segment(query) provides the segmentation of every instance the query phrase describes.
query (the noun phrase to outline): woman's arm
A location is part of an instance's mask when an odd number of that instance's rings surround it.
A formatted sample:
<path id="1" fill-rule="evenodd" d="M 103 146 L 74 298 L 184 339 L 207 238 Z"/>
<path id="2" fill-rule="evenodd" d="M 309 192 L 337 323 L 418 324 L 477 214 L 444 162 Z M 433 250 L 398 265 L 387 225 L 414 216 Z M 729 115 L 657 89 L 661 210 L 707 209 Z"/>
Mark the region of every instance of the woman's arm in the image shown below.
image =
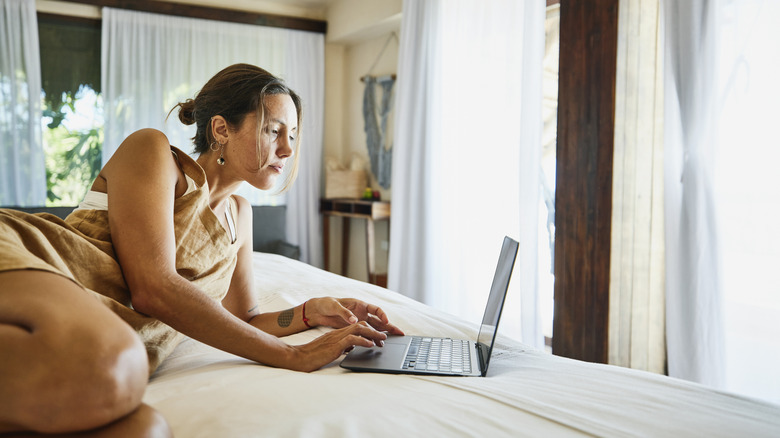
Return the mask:
<path id="1" fill-rule="evenodd" d="M 314 326 L 321 325 L 340 328 L 365 320 L 375 329 L 393 334 L 404 334 L 401 330 L 390 323 L 384 311 L 378 307 L 353 299 L 316 298 L 308 300 L 305 308 L 306 324 L 304 320 L 304 304 L 278 312 L 261 313 L 254 295 L 252 260 L 253 225 L 251 205 L 242 197 L 236 196 L 238 207 L 238 231 L 240 247 L 238 254 L 238 260 L 227 296 L 222 301 L 223 306 L 234 315 L 266 333 L 281 337 L 300 332 Z"/>
<path id="2" fill-rule="evenodd" d="M 231 280 L 229 291 L 222 301 L 222 305 L 235 316 L 266 333 L 279 337 L 296 333 L 307 329 L 301 318 L 284 316 L 290 312 L 276 312 L 272 314 L 261 314 L 254 292 L 254 279 L 252 254 L 253 250 L 253 226 L 251 204 L 240 196 L 234 196 L 237 202 L 238 208 L 237 231 L 239 248 L 237 264 Z"/>
<path id="3" fill-rule="evenodd" d="M 176 186 L 181 172 L 171 154 L 167 139 L 160 131 L 144 130 L 131 135 L 120 147 L 101 173 L 107 184 L 109 208 L 109 219 L 115 251 L 132 296 L 133 305 L 136 310 L 159 319 L 181 333 L 220 349 L 255 361 L 274 366 L 307 371 L 319 368 L 333 360 L 352 345 L 371 345 L 382 340 L 381 334 L 366 327 L 350 327 L 330 337 L 329 342 L 303 348 L 290 346 L 276 338 L 246 323 L 229 312 L 221 305 L 208 297 L 175 271 L 175 238 L 172 220 Z"/>
<path id="4" fill-rule="evenodd" d="M 234 196 L 238 207 L 237 216 L 237 232 L 239 248 L 237 264 L 232 277 L 228 293 L 222 301 L 222 305 L 236 317 L 269 334 L 279 337 L 299 332 L 307 328 L 300 318 L 297 324 L 293 324 L 293 318 L 278 316 L 279 312 L 272 314 L 260 314 L 260 310 L 254 294 L 254 279 L 252 254 L 253 250 L 253 229 L 251 205 L 243 197 Z"/>

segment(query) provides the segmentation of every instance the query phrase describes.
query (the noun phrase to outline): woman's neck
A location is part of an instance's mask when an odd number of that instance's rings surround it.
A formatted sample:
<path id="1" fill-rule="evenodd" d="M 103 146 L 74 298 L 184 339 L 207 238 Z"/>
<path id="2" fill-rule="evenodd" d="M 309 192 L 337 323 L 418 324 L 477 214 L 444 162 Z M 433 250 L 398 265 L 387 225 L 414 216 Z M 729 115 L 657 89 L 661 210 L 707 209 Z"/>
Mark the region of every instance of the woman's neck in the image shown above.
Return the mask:
<path id="1" fill-rule="evenodd" d="M 215 209 L 219 206 L 231 195 L 238 189 L 242 181 L 239 179 L 231 176 L 229 167 L 225 165 L 221 165 L 217 163 L 216 158 L 213 154 L 208 153 L 199 155 L 196 161 L 204 170 L 208 184 L 209 190 L 209 203 L 211 208 Z"/>

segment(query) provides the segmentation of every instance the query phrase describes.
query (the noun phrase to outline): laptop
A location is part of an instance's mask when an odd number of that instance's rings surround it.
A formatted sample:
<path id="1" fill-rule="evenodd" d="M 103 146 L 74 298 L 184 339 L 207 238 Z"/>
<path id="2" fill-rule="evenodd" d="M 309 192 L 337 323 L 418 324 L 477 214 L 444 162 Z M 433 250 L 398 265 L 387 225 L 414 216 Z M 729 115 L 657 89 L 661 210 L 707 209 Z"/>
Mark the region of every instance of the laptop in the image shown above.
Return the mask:
<path id="1" fill-rule="evenodd" d="M 486 376 L 499 322 L 518 248 L 518 242 L 505 236 L 477 341 L 423 336 L 389 336 L 385 341 L 383 347 L 365 347 L 357 346 L 347 354 L 340 364 L 341 367 L 352 371 L 403 374 L 471 376 Z"/>

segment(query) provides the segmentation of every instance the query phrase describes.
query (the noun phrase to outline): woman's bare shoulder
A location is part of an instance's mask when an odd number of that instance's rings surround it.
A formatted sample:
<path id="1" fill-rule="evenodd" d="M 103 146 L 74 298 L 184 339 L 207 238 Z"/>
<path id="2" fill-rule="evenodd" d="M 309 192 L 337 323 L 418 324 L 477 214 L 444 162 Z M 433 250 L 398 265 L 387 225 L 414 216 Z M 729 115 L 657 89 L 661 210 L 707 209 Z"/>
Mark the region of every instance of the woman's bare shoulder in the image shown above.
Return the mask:
<path id="1" fill-rule="evenodd" d="M 243 197 L 233 193 L 232 197 L 235 201 L 237 208 L 237 220 L 241 238 L 242 237 L 247 237 L 251 246 L 251 240 L 253 221 L 252 217 L 253 213 L 251 203 Z"/>
<path id="2" fill-rule="evenodd" d="M 159 130 L 149 128 L 136 131 L 128 136 L 120 145 L 101 171 L 100 176 L 107 180 L 114 173 L 124 178 L 128 173 L 139 176 L 148 172 L 153 174 L 161 171 L 177 178 L 180 172 L 170 148 L 167 136 Z"/>
<path id="3" fill-rule="evenodd" d="M 241 196 L 236 194 L 232 194 L 231 196 L 235 201 L 238 207 L 241 208 L 246 208 L 250 210 L 251 212 L 251 205 L 247 199 Z"/>
<path id="4" fill-rule="evenodd" d="M 235 202 L 237 207 L 237 213 L 240 221 L 241 219 L 247 220 L 248 219 L 251 223 L 252 213 L 252 209 L 251 205 L 248 200 L 243 197 L 239 195 L 234 194 L 231 195 Z"/>
<path id="5" fill-rule="evenodd" d="M 146 128 L 134 132 L 127 137 L 120 145 L 116 151 L 132 149 L 133 153 L 140 151 L 151 152 L 154 150 L 163 150 L 169 153 L 170 149 L 170 144 L 166 135 L 162 132 L 156 129 L 150 128 Z"/>

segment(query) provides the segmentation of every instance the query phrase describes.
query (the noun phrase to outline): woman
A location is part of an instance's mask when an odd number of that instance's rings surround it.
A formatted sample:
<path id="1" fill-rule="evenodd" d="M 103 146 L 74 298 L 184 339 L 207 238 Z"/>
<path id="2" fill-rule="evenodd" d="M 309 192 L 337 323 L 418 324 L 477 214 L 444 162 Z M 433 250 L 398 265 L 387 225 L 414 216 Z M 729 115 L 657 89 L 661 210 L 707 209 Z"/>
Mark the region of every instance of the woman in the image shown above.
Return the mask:
<path id="1" fill-rule="evenodd" d="M 331 362 L 355 345 L 381 345 L 386 333 L 401 334 L 380 308 L 354 299 L 317 298 L 282 312 L 261 313 L 253 296 L 251 207 L 247 201 L 232 194 L 244 180 L 259 189 L 271 189 L 286 169 L 285 190 L 296 176 L 300 139 L 301 103 L 298 96 L 273 75 L 257 67 L 241 64 L 230 66 L 213 77 L 194 98 L 177 105 L 181 122 L 198 125 L 194 140 L 197 162 L 171 145 L 161 132 L 149 129 L 130 134 L 101 171 L 84 201 L 63 223 L 52 216 L 35 216 L 9 210 L 0 211 L 0 431 L 68 432 L 110 428 L 139 428 L 166 434 L 167 426 L 152 409 L 140 403 L 148 377 L 175 346 L 181 333 L 215 347 L 267 365 L 303 371 L 313 371 Z M 277 338 L 319 325 L 338 328 L 307 344 L 291 347 Z"/>

